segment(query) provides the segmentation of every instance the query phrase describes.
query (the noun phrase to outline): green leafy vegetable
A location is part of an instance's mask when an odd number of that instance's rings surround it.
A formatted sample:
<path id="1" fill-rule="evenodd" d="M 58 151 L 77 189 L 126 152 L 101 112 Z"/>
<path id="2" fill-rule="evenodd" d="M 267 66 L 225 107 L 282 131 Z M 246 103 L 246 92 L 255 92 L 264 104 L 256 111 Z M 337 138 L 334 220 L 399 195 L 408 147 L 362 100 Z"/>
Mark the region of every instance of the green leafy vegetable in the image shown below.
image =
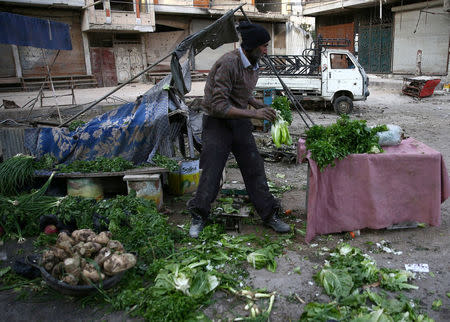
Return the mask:
<path id="1" fill-rule="evenodd" d="M 48 170 L 52 170 L 55 166 L 57 164 L 57 160 L 56 157 L 51 154 L 47 154 L 49 153 L 45 154 L 37 161 L 34 161 L 34 168 L 37 170 L 45 169 Z"/>
<path id="2" fill-rule="evenodd" d="M 283 119 L 289 124 L 287 125 L 291 125 L 293 119 L 292 117 L 292 113 L 290 108 L 290 104 L 288 98 L 284 96 L 276 96 L 273 101 L 271 105 L 275 110 L 279 111 L 282 118 Z"/>
<path id="3" fill-rule="evenodd" d="M 94 160 L 85 161 L 81 160 L 77 160 L 69 164 L 60 164 L 56 166 L 57 170 L 64 173 L 79 172 L 85 173 L 98 172 L 118 172 L 127 170 L 133 168 L 134 166 L 132 162 L 119 157 L 108 158 L 104 157 L 98 157 Z"/>
<path id="4" fill-rule="evenodd" d="M 290 145 L 292 144 L 292 140 L 289 133 L 288 126 L 288 122 L 287 122 L 282 118 L 278 112 L 277 113 L 277 117 L 274 123 L 271 127 L 271 132 L 272 138 L 274 143 L 277 148 L 280 148 L 282 144 Z"/>
<path id="5" fill-rule="evenodd" d="M 7 197 L 0 195 L 0 224 L 5 230 L 7 235 L 11 238 L 18 236 L 20 240 L 24 236 L 28 236 L 37 235 L 39 232 L 39 219 L 41 215 L 49 213 L 56 208 L 59 203 L 58 198 L 44 195 L 50 184 L 54 176 L 54 172 L 41 188 L 33 192 L 12 197 Z"/>
<path id="6" fill-rule="evenodd" d="M 70 123 L 68 127 L 69 131 L 73 131 L 77 129 L 78 127 L 82 126 L 87 123 L 86 122 L 82 120 L 75 120 Z"/>
<path id="7" fill-rule="evenodd" d="M 372 128 L 367 127 L 365 120 L 350 120 L 347 115 L 343 115 L 338 119 L 336 123 L 329 126 L 315 125 L 306 131 L 306 147 L 311 153 L 312 159 L 317 163 L 320 171 L 330 165 L 334 167 L 336 159 L 340 160 L 345 158 L 348 154 L 373 153 L 379 153 L 384 152 L 378 142 L 379 138 L 375 133 L 388 130 L 386 125 L 379 126 Z"/>
<path id="8" fill-rule="evenodd" d="M 247 260 L 254 268 L 259 269 L 266 267 L 269 271 L 274 272 L 276 271 L 277 263 L 274 258 L 279 254 L 280 250 L 280 246 L 276 244 L 270 245 L 266 247 L 255 251 L 247 255 Z"/>
<path id="9" fill-rule="evenodd" d="M 166 168 L 170 171 L 172 172 L 176 172 L 179 171 L 180 166 L 179 166 L 178 162 L 168 157 L 162 155 L 156 154 L 155 154 L 152 160 L 156 166 Z"/>
<path id="10" fill-rule="evenodd" d="M 439 310 L 441 308 L 442 304 L 442 300 L 440 299 L 436 300 L 434 300 L 432 304 L 432 309 L 435 310 Z"/>
<path id="11" fill-rule="evenodd" d="M 28 155 L 19 154 L 1 163 L 0 164 L 0 194 L 5 195 L 12 195 L 17 194 L 24 185 L 29 183 L 33 180 L 34 172 L 33 162 L 34 158 Z"/>
<path id="12" fill-rule="evenodd" d="M 349 295 L 353 287 L 353 283 L 351 275 L 347 271 L 343 269 L 322 269 L 319 273 L 318 278 L 320 282 L 323 286 L 328 295 L 332 295 L 337 298 L 346 297 Z"/>
<path id="13" fill-rule="evenodd" d="M 338 321 L 342 319 L 342 314 L 335 302 L 324 304 L 313 302 L 311 302 L 306 305 L 302 314 L 299 321 L 321 321 L 325 322 L 327 321 L 334 320 Z"/>

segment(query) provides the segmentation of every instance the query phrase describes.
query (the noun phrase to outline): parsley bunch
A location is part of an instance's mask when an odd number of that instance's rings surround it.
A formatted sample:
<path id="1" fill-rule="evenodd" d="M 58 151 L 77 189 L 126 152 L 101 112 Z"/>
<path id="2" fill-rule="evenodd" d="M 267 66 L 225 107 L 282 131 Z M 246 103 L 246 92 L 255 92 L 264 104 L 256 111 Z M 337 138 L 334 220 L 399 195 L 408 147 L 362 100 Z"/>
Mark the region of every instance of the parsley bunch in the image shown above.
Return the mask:
<path id="1" fill-rule="evenodd" d="M 293 119 L 289 101 L 287 97 L 283 96 L 276 96 L 273 101 L 271 105 L 273 109 L 280 111 L 281 117 L 289 124 L 287 125 L 291 125 Z"/>
<path id="2" fill-rule="evenodd" d="M 373 153 L 384 152 L 378 142 L 377 132 L 386 131 L 388 130 L 386 125 L 378 126 L 370 129 L 366 124 L 366 120 L 350 120 L 347 115 L 343 115 L 338 119 L 336 123 L 329 126 L 316 125 L 307 130 L 306 148 L 311 152 L 311 158 L 318 164 L 320 171 L 330 165 L 334 167 L 336 159 L 343 159 L 350 154 Z"/>

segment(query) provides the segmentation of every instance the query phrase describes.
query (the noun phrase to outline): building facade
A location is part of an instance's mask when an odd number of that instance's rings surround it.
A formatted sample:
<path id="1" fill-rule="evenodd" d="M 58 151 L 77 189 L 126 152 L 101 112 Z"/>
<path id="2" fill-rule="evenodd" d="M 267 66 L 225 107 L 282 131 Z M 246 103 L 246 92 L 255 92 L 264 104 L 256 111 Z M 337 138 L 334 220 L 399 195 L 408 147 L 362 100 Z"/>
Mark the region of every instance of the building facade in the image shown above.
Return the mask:
<path id="1" fill-rule="evenodd" d="M 98 86 L 114 86 L 127 80 L 174 50 L 178 43 L 190 34 L 195 33 L 213 22 L 227 11 L 243 4 L 246 15 L 252 21 L 262 25 L 270 32 L 272 39 L 268 51 L 273 54 L 300 53 L 312 40 L 311 34 L 303 30 L 300 23 L 292 20 L 292 7 L 280 0 L 99 0 L 0 0 L 0 9 L 7 12 L 62 22 L 69 24 L 73 49 L 69 51 L 61 51 L 52 69 L 52 76 L 91 75 L 96 79 Z M 0 45 L 0 83 L 11 81 L 19 82 L 32 77 L 45 76 L 47 72 L 41 49 L 23 46 Z M 224 45 L 215 50 L 206 49 L 195 57 L 195 70 L 208 71 L 212 65 L 222 54 L 240 46 L 236 43 Z M 170 70 L 170 58 L 156 66 L 151 72 L 166 72 Z M 50 63 L 56 55 L 56 51 L 46 50 L 46 58 Z M 246 19 L 239 10 L 234 17 L 237 22 Z M 147 80 L 144 74 L 140 81 Z"/>
<path id="2" fill-rule="evenodd" d="M 302 14 L 316 18 L 316 33 L 325 38 L 345 38 L 350 40 L 349 50 L 356 54 L 360 62 L 367 72 L 372 73 L 447 75 L 449 62 L 450 16 L 448 9 L 448 0 L 423 1 L 411 0 L 389 0 L 385 1 L 371 0 L 304 0 Z"/>

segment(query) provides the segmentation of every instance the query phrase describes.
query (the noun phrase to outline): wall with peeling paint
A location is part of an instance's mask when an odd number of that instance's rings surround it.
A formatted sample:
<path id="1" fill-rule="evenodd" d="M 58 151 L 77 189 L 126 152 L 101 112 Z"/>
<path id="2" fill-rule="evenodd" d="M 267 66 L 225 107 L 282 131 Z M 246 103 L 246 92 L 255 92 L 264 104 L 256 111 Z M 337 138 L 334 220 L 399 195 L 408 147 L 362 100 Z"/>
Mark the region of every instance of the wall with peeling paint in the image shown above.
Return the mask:
<path id="1" fill-rule="evenodd" d="M 416 10 L 395 13 L 395 24 L 393 54 L 393 72 L 401 74 L 414 74 L 416 70 L 416 58 L 418 50 L 422 50 L 422 74 L 445 75 L 448 73 L 448 61 L 450 26 L 450 15 L 444 12 L 441 5 L 438 7 L 425 9 L 427 12 Z"/>

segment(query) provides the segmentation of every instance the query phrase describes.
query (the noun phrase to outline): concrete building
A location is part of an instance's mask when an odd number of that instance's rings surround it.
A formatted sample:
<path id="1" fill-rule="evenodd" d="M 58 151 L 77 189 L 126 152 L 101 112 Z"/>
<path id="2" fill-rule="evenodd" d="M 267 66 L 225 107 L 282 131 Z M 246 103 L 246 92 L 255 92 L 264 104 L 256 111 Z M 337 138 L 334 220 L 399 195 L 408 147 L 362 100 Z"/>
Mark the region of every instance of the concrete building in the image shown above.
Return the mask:
<path id="1" fill-rule="evenodd" d="M 349 49 L 357 55 L 360 62 L 369 73 L 421 74 L 434 75 L 448 75 L 450 26 L 449 0 L 420 1 L 414 0 L 387 0 L 383 1 L 373 0 L 304 0 L 302 14 L 316 18 L 316 33 L 328 38 L 346 38 L 350 40 Z"/>

